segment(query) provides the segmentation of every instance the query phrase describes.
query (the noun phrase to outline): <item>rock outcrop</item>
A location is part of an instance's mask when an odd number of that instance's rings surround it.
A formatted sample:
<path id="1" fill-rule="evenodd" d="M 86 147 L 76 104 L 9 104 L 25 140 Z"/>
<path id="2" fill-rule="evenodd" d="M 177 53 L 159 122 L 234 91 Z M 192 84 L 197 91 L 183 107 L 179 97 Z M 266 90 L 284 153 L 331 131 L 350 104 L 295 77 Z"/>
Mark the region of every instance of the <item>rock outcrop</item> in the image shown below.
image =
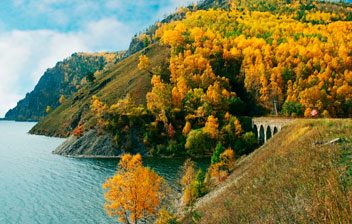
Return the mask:
<path id="1" fill-rule="evenodd" d="M 52 153 L 65 156 L 76 157 L 118 157 L 121 153 L 112 139 L 109 134 L 102 135 L 97 137 L 95 130 L 91 130 L 87 132 L 81 137 L 77 138 L 76 136 L 72 135 L 55 150 Z"/>
<path id="2" fill-rule="evenodd" d="M 146 151 L 145 147 L 142 142 L 138 141 L 138 137 L 134 131 L 131 131 L 129 138 L 123 138 L 126 139 L 130 139 L 125 141 L 118 145 L 114 141 L 110 134 L 98 135 L 96 130 L 93 129 L 86 132 L 79 138 L 73 135 L 72 135 L 56 149 L 52 152 L 55 154 L 71 157 L 84 158 L 108 158 L 119 157 L 128 152 L 133 154 L 138 153 L 145 155 Z"/>

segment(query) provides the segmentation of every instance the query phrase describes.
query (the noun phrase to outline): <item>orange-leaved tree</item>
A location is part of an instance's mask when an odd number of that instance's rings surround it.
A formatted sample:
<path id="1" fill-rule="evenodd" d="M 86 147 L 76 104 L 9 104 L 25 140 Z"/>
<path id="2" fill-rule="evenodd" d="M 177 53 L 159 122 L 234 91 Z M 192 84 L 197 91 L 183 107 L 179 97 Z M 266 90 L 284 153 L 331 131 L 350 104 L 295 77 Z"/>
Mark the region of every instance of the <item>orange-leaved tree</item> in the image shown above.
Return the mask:
<path id="1" fill-rule="evenodd" d="M 221 153 L 218 161 L 212 164 L 211 165 L 208 170 L 211 177 L 217 182 L 222 182 L 222 180 L 226 179 L 228 175 L 232 172 L 235 167 L 235 160 L 234 151 L 230 148 Z"/>
<path id="2" fill-rule="evenodd" d="M 105 200 L 106 198 L 105 208 L 108 214 L 113 217 L 117 217 L 120 222 L 127 224 L 134 223 L 134 224 L 141 223 L 151 222 L 152 219 L 156 217 L 158 211 L 166 198 L 169 189 L 165 180 L 148 167 L 143 167 L 142 162 L 142 157 L 138 154 L 134 156 L 126 153 L 121 159 L 118 165 L 118 169 L 116 175 L 107 180 L 105 184 L 103 184 L 103 188 L 108 190 L 105 194 Z"/>

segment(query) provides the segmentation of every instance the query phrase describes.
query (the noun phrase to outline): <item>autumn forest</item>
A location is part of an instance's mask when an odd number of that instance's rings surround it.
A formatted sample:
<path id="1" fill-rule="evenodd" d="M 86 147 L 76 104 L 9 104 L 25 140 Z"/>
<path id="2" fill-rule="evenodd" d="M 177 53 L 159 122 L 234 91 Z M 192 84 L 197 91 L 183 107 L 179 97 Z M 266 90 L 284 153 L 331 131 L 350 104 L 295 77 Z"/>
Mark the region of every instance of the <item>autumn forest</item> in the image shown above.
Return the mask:
<path id="1" fill-rule="evenodd" d="M 82 159 L 95 159 L 99 172 L 105 161 L 116 160 L 118 164 L 114 176 L 106 178 L 99 190 L 104 190 L 105 213 L 120 223 L 131 224 L 146 223 L 165 224 L 188 223 L 348 223 L 352 222 L 352 53 L 352 4 L 340 1 L 282 0 L 204 0 L 186 7 L 180 7 L 173 13 L 134 36 L 128 50 L 110 53 L 76 53 L 46 72 L 33 92 L 7 113 L 7 119 L 39 121 L 29 132 L 33 134 L 67 138 L 52 154 Z M 173 169 L 173 185 L 156 170 L 143 165 L 145 158 L 179 160 L 178 170 L 164 163 L 164 169 Z M 254 123 L 254 119 L 267 119 L 267 123 L 260 127 Z M 286 120 L 281 126 L 270 129 L 270 122 L 277 123 L 281 120 Z M 196 160 L 206 161 L 206 168 L 197 165 Z"/>
<path id="2" fill-rule="evenodd" d="M 192 206 L 196 199 L 204 195 L 231 173 L 235 166 L 235 159 L 250 153 L 257 147 L 257 138 L 251 129 L 250 116 L 279 116 L 289 118 L 347 118 L 352 116 L 352 26 L 351 18 L 352 9 L 349 4 L 306 1 L 230 1 L 228 8 L 215 8 L 207 10 L 198 10 L 196 5 L 186 8 L 179 8 L 176 13 L 183 19 L 157 24 L 157 30 L 152 35 L 142 34 L 138 38 L 144 42 L 145 48 L 139 58 L 138 69 L 151 77 L 152 88 L 146 95 L 146 105 L 136 105 L 134 97 L 128 94 L 115 104 L 108 105 L 95 96 L 91 99 L 91 108 L 97 119 L 98 133 L 110 132 L 117 145 L 133 130 L 138 130 L 138 134 L 147 148 L 149 155 L 162 156 L 211 157 L 211 165 L 206 174 L 202 170 L 196 171 L 193 161 L 187 160 L 183 168 L 183 177 L 180 182 L 183 187 L 182 206 Z M 170 50 L 167 66 L 153 66 L 146 54 L 153 44 L 165 46 Z M 107 197 L 111 201 L 114 177 L 103 186 L 111 188 Z M 161 209 L 161 215 L 172 217 L 167 211 Z M 79 137 L 82 133 L 80 129 L 75 132 Z M 126 216 L 119 221 L 127 222 Z M 107 205 L 109 212 L 113 205 Z"/>
<path id="3" fill-rule="evenodd" d="M 129 127 L 139 126 L 144 143 L 148 146 L 151 154 L 172 155 L 186 155 L 198 156 L 211 155 L 218 143 L 227 148 L 232 148 L 237 156 L 247 153 L 256 147 L 255 138 L 245 116 L 278 115 L 288 117 L 350 117 L 352 112 L 352 23 L 344 21 L 352 8 L 342 5 L 331 5 L 331 13 L 321 10 L 321 3 L 307 1 L 302 3 L 297 2 L 277 4 L 276 9 L 263 12 L 267 3 L 260 2 L 258 6 L 252 5 L 246 7 L 235 1 L 231 5 L 231 9 L 211 9 L 206 11 L 186 8 L 180 8 L 177 13 L 184 15 L 185 19 L 163 24 L 158 24 L 158 28 L 152 37 L 143 34 L 141 38 L 170 47 L 170 56 L 168 68 L 152 67 L 147 56 L 140 56 L 139 69 L 151 75 L 152 90 L 146 95 L 147 107 L 135 105 L 134 100 L 130 95 L 113 105 L 106 105 L 96 97 L 92 99 L 92 110 L 96 111 L 99 127 L 112 133 L 117 144 Z M 309 9 L 303 11 L 304 17 L 300 15 L 303 7 Z"/>

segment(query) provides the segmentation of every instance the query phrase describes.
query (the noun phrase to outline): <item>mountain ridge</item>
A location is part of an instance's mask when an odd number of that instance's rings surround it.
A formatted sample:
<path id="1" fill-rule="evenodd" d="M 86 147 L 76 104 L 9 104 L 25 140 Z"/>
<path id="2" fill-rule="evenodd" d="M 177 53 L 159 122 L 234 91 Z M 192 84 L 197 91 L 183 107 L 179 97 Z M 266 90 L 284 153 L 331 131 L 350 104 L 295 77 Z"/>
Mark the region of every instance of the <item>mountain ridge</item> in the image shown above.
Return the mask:
<path id="1" fill-rule="evenodd" d="M 56 109 L 46 116 L 30 130 L 30 134 L 46 135 L 60 137 L 67 137 L 78 127 L 80 123 L 86 123 L 85 128 L 89 129 L 95 127 L 96 121 L 90 107 L 92 97 L 96 95 L 107 103 L 112 104 L 116 102 L 116 99 L 120 99 L 126 96 L 126 94 L 130 94 L 135 97 L 137 104 L 146 104 L 145 96 L 151 88 L 150 82 L 151 78 L 150 74 L 138 69 L 139 57 L 142 53 L 147 55 L 150 59 L 152 65 L 155 66 L 167 67 L 166 60 L 168 57 L 169 52 L 167 48 L 153 44 L 148 48 L 120 61 L 109 69 L 97 75 L 94 83 L 86 86 L 69 98 Z"/>
<path id="2" fill-rule="evenodd" d="M 47 111 L 46 110 L 48 106 L 53 110 L 60 105 L 59 101 L 61 96 L 68 98 L 83 86 L 87 84 L 86 75 L 90 72 L 98 74 L 107 69 L 119 59 L 121 55 L 120 53 L 79 53 L 81 52 L 73 54 L 69 57 L 61 61 L 57 62 L 55 66 L 46 70 L 46 71 L 40 79 L 35 87 L 31 92 L 27 93 L 24 99 L 20 100 L 15 107 L 9 110 L 5 115 L 5 119 L 9 120 L 32 121 L 38 121 L 43 117 L 47 115 Z"/>

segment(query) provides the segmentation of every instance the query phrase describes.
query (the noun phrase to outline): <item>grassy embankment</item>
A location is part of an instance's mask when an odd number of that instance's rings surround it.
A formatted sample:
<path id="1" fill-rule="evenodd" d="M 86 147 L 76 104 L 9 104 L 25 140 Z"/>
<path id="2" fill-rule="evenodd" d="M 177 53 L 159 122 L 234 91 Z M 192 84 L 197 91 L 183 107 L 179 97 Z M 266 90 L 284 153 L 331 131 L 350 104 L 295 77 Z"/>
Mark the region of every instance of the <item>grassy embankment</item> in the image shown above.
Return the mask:
<path id="1" fill-rule="evenodd" d="M 320 119 L 322 120 L 298 120 L 287 126 L 264 145 L 253 153 L 239 161 L 236 169 L 233 174 L 213 191 L 196 203 L 194 212 L 183 219 L 182 223 L 352 223 L 352 120 Z M 340 137 L 341 142 L 333 144 L 323 144 L 313 145 L 317 141 L 328 141 Z"/>
<path id="2" fill-rule="evenodd" d="M 147 55 L 151 63 L 151 67 L 158 66 L 165 67 L 169 57 L 169 53 L 168 49 L 157 44 L 154 44 L 149 47 L 131 56 L 120 62 L 109 70 L 99 75 L 96 80 L 92 85 L 88 85 L 67 100 L 55 110 L 40 121 L 30 132 L 33 134 L 56 136 L 64 137 L 70 134 L 72 130 L 76 128 L 80 122 L 85 123 L 85 128 L 92 128 L 95 124 L 95 120 L 91 111 L 90 106 L 92 96 L 95 95 L 102 101 L 110 105 L 116 102 L 127 94 L 131 94 L 136 101 L 137 105 L 146 103 L 145 94 L 151 90 L 150 79 L 151 81 L 151 74 L 145 71 L 141 71 L 138 69 L 139 57 L 143 52 Z"/>

